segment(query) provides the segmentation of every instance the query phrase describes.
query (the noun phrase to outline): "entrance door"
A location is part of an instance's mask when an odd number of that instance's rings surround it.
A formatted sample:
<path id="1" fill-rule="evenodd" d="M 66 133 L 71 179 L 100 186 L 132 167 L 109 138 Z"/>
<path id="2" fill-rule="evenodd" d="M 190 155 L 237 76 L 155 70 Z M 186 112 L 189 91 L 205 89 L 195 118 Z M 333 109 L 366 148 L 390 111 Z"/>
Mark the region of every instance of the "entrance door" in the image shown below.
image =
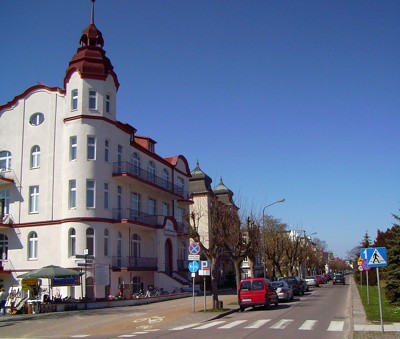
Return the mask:
<path id="1" fill-rule="evenodd" d="M 171 276 L 172 274 L 173 269 L 172 258 L 172 243 L 170 239 L 167 239 L 165 243 L 165 273 Z"/>

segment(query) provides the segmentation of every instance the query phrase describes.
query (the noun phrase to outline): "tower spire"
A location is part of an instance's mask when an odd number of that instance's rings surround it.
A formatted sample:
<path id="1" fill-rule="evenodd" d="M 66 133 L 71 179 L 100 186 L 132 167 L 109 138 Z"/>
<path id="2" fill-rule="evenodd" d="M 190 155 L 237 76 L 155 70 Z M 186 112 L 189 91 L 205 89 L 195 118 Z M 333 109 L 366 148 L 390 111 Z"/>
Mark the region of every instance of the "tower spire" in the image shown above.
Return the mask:
<path id="1" fill-rule="evenodd" d="M 91 11 L 91 23 L 95 24 L 94 23 L 94 4 L 95 0 L 91 0 L 92 4 Z"/>

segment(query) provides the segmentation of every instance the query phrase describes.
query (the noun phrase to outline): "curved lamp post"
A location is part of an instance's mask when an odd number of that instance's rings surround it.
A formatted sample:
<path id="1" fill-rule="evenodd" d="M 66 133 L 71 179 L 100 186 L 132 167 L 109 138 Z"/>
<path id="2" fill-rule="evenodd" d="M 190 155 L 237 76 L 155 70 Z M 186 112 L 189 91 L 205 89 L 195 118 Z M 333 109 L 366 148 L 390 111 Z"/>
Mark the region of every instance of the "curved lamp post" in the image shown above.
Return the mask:
<path id="1" fill-rule="evenodd" d="M 285 202 L 285 198 L 281 199 L 280 199 L 272 203 L 267 205 L 263 208 L 262 215 L 262 219 L 263 237 L 264 235 L 263 244 L 264 245 L 263 252 L 264 261 L 263 264 L 263 277 L 266 278 L 266 248 L 265 229 L 265 210 L 269 207 L 275 204 Z"/>

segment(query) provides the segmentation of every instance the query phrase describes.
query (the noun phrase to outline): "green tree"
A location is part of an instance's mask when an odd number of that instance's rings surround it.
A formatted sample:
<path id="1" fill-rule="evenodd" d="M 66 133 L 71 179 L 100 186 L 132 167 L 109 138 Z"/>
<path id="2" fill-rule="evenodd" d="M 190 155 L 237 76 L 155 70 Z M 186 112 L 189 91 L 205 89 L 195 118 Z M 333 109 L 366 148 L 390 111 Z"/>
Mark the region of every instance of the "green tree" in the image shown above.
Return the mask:
<path id="1" fill-rule="evenodd" d="M 400 302 L 400 236 L 400 216 L 392 214 L 396 221 L 391 229 L 390 229 L 386 238 L 387 260 L 388 265 L 384 270 L 384 276 L 386 284 L 385 289 L 385 293 L 387 298 L 389 302 L 393 303 Z"/>

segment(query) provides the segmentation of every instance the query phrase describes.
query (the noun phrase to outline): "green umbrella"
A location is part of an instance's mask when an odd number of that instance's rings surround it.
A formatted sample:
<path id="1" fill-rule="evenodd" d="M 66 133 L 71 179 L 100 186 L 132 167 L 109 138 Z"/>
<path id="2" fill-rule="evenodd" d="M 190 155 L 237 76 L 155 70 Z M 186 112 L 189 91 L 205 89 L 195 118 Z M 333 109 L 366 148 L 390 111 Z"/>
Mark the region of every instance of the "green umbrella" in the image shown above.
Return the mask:
<path id="1" fill-rule="evenodd" d="M 83 274 L 83 273 L 76 270 L 64 268 L 59 266 L 51 265 L 50 265 L 39 269 L 19 275 L 18 278 L 45 278 L 52 279 L 56 277 L 64 277 L 79 276 Z"/>

